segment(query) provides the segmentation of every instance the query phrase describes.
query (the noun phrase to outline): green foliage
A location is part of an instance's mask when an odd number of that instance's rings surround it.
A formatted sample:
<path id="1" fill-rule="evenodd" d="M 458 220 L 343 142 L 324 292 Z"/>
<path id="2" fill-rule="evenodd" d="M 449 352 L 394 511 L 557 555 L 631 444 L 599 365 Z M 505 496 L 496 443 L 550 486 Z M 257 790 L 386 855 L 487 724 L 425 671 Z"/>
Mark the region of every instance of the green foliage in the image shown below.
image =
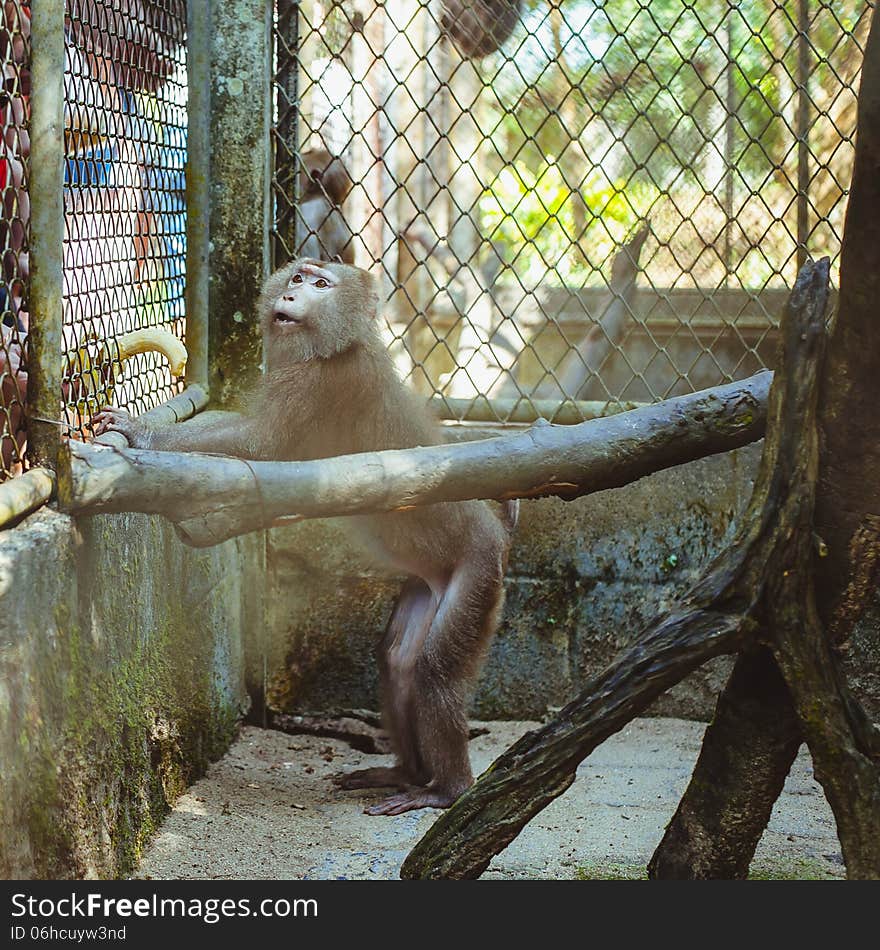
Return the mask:
<path id="1" fill-rule="evenodd" d="M 547 0 L 526 0 L 522 25 L 499 53 L 482 61 L 484 129 L 490 129 L 492 184 L 482 203 L 484 232 L 508 243 L 509 256 L 525 268 L 531 285 L 542 266 L 551 280 L 592 280 L 592 268 L 661 195 L 667 195 L 668 234 L 702 202 L 715 202 L 715 219 L 696 225 L 707 242 L 717 239 L 725 217 L 736 220 L 747 204 L 754 237 L 737 230 L 740 242 L 729 265 L 743 268 L 739 279 L 760 285 L 782 270 L 794 250 L 791 218 L 797 183 L 799 8 L 798 0 L 744 0 L 736 5 L 699 3 L 686 0 L 571 0 L 555 5 Z M 843 39 L 864 21 L 864 3 L 845 0 L 813 10 L 807 27 L 811 90 L 833 88 L 840 80 Z M 775 219 L 788 221 L 786 240 L 765 241 L 757 254 L 755 240 Z M 578 194 L 590 209 L 578 224 Z"/>
<path id="2" fill-rule="evenodd" d="M 602 282 L 598 271 L 658 196 L 657 188 L 644 180 L 610 182 L 595 168 L 578 189 L 586 209 L 585 226 L 578 226 L 574 196 L 558 163 L 550 159 L 533 172 L 523 160 L 503 167 L 484 195 L 482 205 L 484 231 L 492 241 L 499 241 L 516 250 L 517 258 L 515 266 L 519 278 L 527 288 L 545 282 L 583 285 Z"/>

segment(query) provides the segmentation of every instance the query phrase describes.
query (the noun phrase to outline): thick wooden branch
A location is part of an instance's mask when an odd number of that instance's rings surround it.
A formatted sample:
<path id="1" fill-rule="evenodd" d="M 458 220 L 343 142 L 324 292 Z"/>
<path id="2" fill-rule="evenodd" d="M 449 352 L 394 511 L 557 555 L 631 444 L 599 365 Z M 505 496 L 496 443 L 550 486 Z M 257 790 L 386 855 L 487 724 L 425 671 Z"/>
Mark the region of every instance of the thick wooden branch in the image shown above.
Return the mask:
<path id="1" fill-rule="evenodd" d="M 401 872 L 403 878 L 476 877 L 484 871 L 492 857 L 512 841 L 529 820 L 572 783 L 578 764 L 602 741 L 630 721 L 658 695 L 712 655 L 742 648 L 754 632 L 768 579 L 784 574 L 793 529 L 799 526 L 812 498 L 802 482 L 807 475 L 797 436 L 815 409 L 815 383 L 827 301 L 828 259 L 804 267 L 793 290 L 783 322 L 785 348 L 782 373 L 770 394 L 768 433 L 760 471 L 749 508 L 729 549 L 716 559 L 678 607 L 649 625 L 634 645 L 625 651 L 547 726 L 524 737 L 499 757 L 475 785 L 441 816 L 407 858 Z"/>
<path id="2" fill-rule="evenodd" d="M 815 564 L 816 605 L 833 641 L 844 639 L 877 589 L 880 571 L 880 418 L 875 409 L 876 380 L 880 374 L 880 325 L 875 314 L 880 286 L 880 185 L 876 173 L 880 147 L 880 25 L 874 21 L 866 49 L 862 72 L 855 163 L 841 256 L 840 299 L 820 379 L 819 420 L 821 446 L 814 524 L 827 554 Z M 763 650 L 759 659 L 741 656 L 719 703 L 690 784 L 648 869 L 654 877 L 744 877 L 756 844 L 788 768 L 794 744 L 803 734 L 789 691 L 772 657 Z M 785 650 L 787 673 L 807 686 L 798 690 L 801 715 L 809 713 L 821 773 L 842 817 L 839 822 L 849 875 L 876 876 L 880 861 L 872 846 L 877 837 L 878 773 L 865 758 L 880 762 L 880 736 L 835 672 L 818 703 L 814 699 L 818 686 L 814 672 L 801 676 L 803 640 L 813 641 L 813 650 L 833 672 L 836 663 L 812 620 L 804 619 Z M 831 743 L 823 734 L 829 695 L 833 696 L 831 718 L 838 734 Z M 839 780 L 827 763 L 836 759 L 850 763 Z M 846 801 L 857 790 L 855 808 Z M 850 769 L 859 776 L 853 783 Z"/>
<path id="3" fill-rule="evenodd" d="M 26 515 L 48 502 L 55 490 L 55 475 L 51 470 L 42 468 L 33 468 L 0 484 L 0 528 L 8 527 Z"/>
<path id="4" fill-rule="evenodd" d="M 880 152 L 880 19 L 875 11 L 865 49 L 858 104 L 857 133 L 852 183 L 841 250 L 838 312 L 831 331 L 819 405 L 821 452 L 814 527 L 826 544 L 827 554 L 816 577 L 819 613 L 837 642 L 846 638 L 868 602 L 877 596 L 880 574 L 880 418 L 877 408 L 878 380 L 880 376 L 880 322 L 877 305 L 880 294 Z"/>
<path id="5" fill-rule="evenodd" d="M 750 443 L 764 435 L 766 400 L 772 374 L 764 372 L 745 380 L 571 427 L 539 425 L 519 434 L 478 441 L 303 462 L 261 462 L 198 454 L 126 450 L 81 443 L 69 444 L 69 464 L 59 480 L 59 501 L 71 513 L 137 511 L 162 514 L 175 522 L 184 541 L 195 546 L 207 546 L 246 532 L 261 529 L 286 516 L 308 518 L 391 510 L 422 504 L 478 498 L 501 499 L 555 495 L 569 499 L 596 491 L 624 485 L 652 472 Z"/>

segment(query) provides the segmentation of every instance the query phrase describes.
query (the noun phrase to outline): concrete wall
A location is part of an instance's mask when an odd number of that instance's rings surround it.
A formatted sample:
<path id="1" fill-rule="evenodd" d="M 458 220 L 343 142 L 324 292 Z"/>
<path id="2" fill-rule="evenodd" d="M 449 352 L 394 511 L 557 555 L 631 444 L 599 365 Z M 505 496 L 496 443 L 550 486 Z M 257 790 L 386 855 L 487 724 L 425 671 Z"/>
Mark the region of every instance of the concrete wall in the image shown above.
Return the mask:
<path id="1" fill-rule="evenodd" d="M 247 710 L 259 722 L 264 698 L 271 709 L 293 711 L 377 706 L 373 644 L 385 625 L 399 580 L 376 573 L 349 535 L 345 518 L 309 522 L 198 551 L 181 546 L 167 522 L 138 515 L 107 516 L 76 521 L 45 509 L 0 536 L 0 877 L 111 877 L 125 874 L 177 794 L 223 752 Z M 714 554 L 728 543 L 751 488 L 759 451 L 755 446 L 654 475 L 624 489 L 604 492 L 569 503 L 551 500 L 524 502 L 507 580 L 508 604 L 473 701 L 475 717 L 538 718 L 564 703 L 691 582 Z M 851 639 L 846 656 L 851 684 L 880 720 L 880 605 L 875 605 Z M 723 657 L 700 669 L 653 704 L 653 714 L 708 719 L 731 661 Z"/>
<path id="2" fill-rule="evenodd" d="M 135 514 L 75 520 L 46 509 L 0 535 L 0 870 L 0 878 L 112 877 L 125 873 L 177 794 L 225 750 L 249 702 L 245 686 L 245 633 L 263 628 L 263 535 L 258 535 L 200 552 L 183 547 L 165 521 Z"/>

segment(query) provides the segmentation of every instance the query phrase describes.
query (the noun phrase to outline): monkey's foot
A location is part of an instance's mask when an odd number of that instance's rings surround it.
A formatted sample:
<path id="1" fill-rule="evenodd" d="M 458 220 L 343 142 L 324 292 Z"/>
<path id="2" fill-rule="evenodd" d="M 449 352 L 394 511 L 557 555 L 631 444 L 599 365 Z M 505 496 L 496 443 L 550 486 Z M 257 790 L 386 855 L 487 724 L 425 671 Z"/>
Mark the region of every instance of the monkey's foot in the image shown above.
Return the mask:
<path id="1" fill-rule="evenodd" d="M 342 773 L 332 776 L 332 780 L 337 787 L 345 790 L 388 787 L 404 789 L 412 785 L 411 777 L 403 768 L 396 767 L 377 767 L 358 770 L 348 773 Z"/>
<path id="2" fill-rule="evenodd" d="M 438 808 L 448 808 L 459 796 L 455 794 L 441 792 L 426 788 L 413 788 L 408 791 L 392 796 L 364 810 L 366 814 L 374 816 L 385 815 L 399 815 L 411 810 L 429 807 Z"/>

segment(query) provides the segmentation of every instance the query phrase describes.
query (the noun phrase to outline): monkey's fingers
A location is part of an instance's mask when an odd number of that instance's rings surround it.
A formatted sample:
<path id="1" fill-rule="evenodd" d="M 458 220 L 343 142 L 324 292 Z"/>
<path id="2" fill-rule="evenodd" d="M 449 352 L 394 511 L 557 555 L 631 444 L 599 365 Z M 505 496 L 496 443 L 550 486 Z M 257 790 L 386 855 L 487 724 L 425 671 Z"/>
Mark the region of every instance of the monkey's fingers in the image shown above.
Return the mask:
<path id="1" fill-rule="evenodd" d="M 126 423 L 131 420 L 129 414 L 124 410 L 106 407 L 93 415 L 90 426 L 94 435 L 97 436 L 109 431 L 119 431 L 125 433 Z"/>

